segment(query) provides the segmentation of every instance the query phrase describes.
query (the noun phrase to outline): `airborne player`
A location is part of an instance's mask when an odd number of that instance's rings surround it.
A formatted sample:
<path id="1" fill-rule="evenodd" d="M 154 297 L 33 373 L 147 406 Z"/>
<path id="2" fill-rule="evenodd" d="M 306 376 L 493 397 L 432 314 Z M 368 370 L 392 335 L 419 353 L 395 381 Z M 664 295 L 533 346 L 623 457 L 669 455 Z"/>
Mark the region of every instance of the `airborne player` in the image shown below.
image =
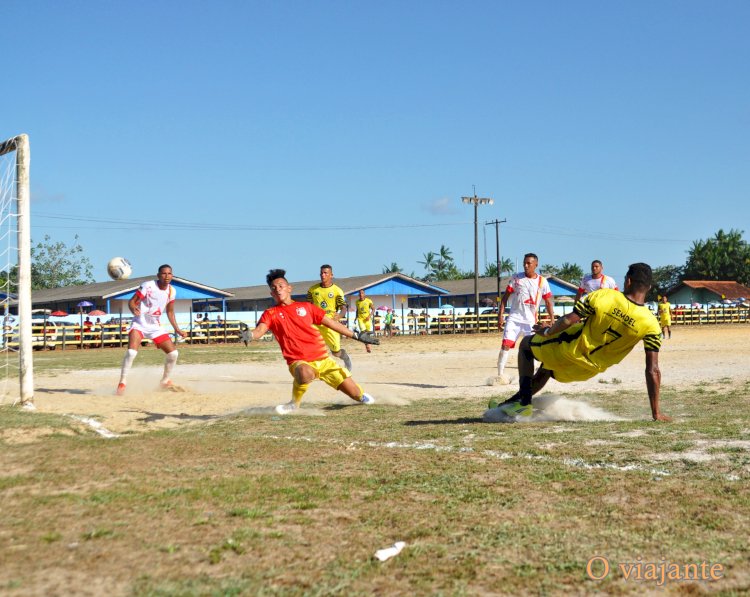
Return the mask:
<path id="1" fill-rule="evenodd" d="M 645 349 L 646 383 L 652 416 L 655 421 L 670 421 L 670 417 L 661 413 L 659 404 L 661 376 L 658 361 L 661 337 L 659 324 L 652 312 L 644 305 L 646 294 L 652 285 L 652 269 L 647 263 L 637 263 L 630 266 L 625 277 L 625 284 L 623 293 L 612 289 L 596 290 L 575 304 L 574 311 L 560 318 L 551 326 L 535 325 L 536 334 L 523 339 L 519 348 L 519 392 L 498 407 L 507 416 L 530 416 L 532 412 L 532 396 L 541 390 L 552 376 L 559 382 L 585 381 L 623 360 L 642 339 Z M 534 359 L 542 363 L 534 374 Z"/>

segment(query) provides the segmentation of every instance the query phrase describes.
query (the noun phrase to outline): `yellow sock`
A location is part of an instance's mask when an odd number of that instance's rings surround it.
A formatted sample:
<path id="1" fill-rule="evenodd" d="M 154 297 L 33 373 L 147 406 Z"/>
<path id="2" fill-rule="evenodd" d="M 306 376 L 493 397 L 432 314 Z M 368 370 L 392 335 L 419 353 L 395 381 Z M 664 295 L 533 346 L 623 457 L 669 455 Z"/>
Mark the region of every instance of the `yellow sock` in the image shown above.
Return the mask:
<path id="1" fill-rule="evenodd" d="M 292 394 L 295 405 L 299 406 L 301 402 L 303 396 L 306 392 L 310 384 L 300 384 L 295 380 L 293 383 L 293 390 Z"/>

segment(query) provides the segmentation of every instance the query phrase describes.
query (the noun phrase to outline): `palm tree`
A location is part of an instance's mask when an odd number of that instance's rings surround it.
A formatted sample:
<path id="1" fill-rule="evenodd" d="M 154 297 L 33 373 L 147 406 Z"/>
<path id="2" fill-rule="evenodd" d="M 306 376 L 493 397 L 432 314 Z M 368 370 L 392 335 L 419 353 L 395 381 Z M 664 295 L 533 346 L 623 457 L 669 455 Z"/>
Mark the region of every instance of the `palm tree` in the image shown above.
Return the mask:
<path id="1" fill-rule="evenodd" d="M 399 273 L 403 271 L 401 267 L 395 262 L 393 262 L 389 265 L 385 265 L 384 264 L 382 273 L 384 274 L 391 273 Z"/>
<path id="2" fill-rule="evenodd" d="M 423 255 L 423 261 L 419 261 L 416 263 L 422 264 L 427 273 L 424 279 L 427 281 L 431 281 L 434 279 L 436 262 L 435 259 L 436 255 L 431 251 L 429 251 Z"/>
<path id="3" fill-rule="evenodd" d="M 513 261 L 509 258 L 505 258 L 500 260 L 500 270 L 501 278 L 503 274 L 512 274 L 515 266 Z M 497 277 L 497 264 L 493 262 L 486 265 L 485 270 L 483 275 L 486 277 Z"/>

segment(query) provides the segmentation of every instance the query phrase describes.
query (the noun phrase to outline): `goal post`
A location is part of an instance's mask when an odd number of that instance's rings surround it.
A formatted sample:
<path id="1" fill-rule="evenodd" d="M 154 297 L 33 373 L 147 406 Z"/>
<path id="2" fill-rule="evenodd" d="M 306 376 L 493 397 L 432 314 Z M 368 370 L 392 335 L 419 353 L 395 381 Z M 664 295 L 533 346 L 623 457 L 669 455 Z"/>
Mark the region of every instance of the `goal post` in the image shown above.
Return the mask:
<path id="1" fill-rule="evenodd" d="M 5 306 L 6 312 L 2 314 L 7 317 L 9 304 L 13 303 L 17 305 L 20 400 L 22 406 L 33 408 L 33 396 L 34 392 L 31 305 L 31 250 L 30 227 L 30 185 L 29 181 L 30 149 L 28 135 L 22 134 L 0 143 L 0 157 L 7 155 L 16 158 L 8 170 L 8 177 L 3 176 L 1 181 L 7 188 L 0 188 L 3 199 L 3 217 L 7 216 L 16 233 L 15 245 L 9 252 L 17 251 L 17 258 L 13 264 L 7 261 L 6 279 L 10 278 L 11 270 L 17 271 L 17 294 L 15 300 L 11 300 L 12 294 L 8 285 L 5 290 Z"/>

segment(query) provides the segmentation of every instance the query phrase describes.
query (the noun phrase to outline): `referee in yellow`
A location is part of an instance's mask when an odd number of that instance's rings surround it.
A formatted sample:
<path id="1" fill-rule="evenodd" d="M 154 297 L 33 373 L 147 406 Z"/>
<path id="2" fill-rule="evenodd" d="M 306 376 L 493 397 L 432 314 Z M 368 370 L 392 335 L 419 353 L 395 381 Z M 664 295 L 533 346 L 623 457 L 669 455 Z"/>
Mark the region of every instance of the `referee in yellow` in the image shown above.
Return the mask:
<path id="1" fill-rule="evenodd" d="M 646 366 L 645 375 L 652 416 L 654 421 L 670 421 L 671 418 L 661 413 L 659 404 L 661 375 L 658 363 L 658 355 L 661 344 L 661 329 L 655 315 L 644 305 L 646 295 L 652 284 L 652 269 L 647 263 L 631 264 L 626 274 L 623 293 L 613 289 L 598 289 L 576 303 L 573 312 L 562 317 L 549 326 L 537 324 L 534 335 L 525 337 L 520 346 L 518 359 L 520 391 L 499 406 L 504 414 L 517 417 L 530 416 L 532 412 L 532 396 L 541 390 L 551 377 L 561 382 L 584 381 L 622 361 L 642 339 L 644 345 Z M 534 374 L 534 359 L 542 363 Z"/>
<path id="2" fill-rule="evenodd" d="M 320 278 L 321 282 L 310 287 L 307 293 L 306 300 L 326 311 L 326 316 L 335 321 L 345 321 L 348 310 L 342 289 L 333 283 L 332 265 L 325 264 L 320 266 Z M 347 352 L 341 346 L 341 335 L 333 330 L 324 326 L 317 326 L 333 356 L 340 358 L 344 363 L 345 367 L 351 372 L 352 368 L 352 362 Z"/>

